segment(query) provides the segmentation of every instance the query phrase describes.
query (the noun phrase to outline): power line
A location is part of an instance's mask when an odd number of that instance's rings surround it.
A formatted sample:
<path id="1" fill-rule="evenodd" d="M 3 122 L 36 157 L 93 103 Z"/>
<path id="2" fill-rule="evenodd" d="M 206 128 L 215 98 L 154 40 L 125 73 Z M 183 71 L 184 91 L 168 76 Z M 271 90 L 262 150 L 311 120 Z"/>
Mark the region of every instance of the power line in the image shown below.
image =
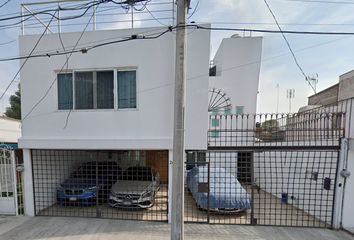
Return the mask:
<path id="1" fill-rule="evenodd" d="M 305 78 L 305 79 L 308 83 L 314 92 L 314 93 L 317 97 L 322 107 L 323 105 L 323 109 L 327 114 L 326 108 L 325 110 L 324 105 L 321 100 L 319 96 L 317 95 L 316 90 L 309 80 L 307 76 L 304 72 L 300 65 L 299 64 L 295 55 L 288 41 L 279 24 L 273 12 L 267 2 L 267 0 L 264 0 L 264 1 L 266 5 L 277 25 L 288 47 L 295 62 L 297 66 Z M 334 124 L 333 121 L 332 124 Z"/>
<path id="2" fill-rule="evenodd" d="M 3 45 L 9 44 L 18 40 L 15 40 L 17 39 L 9 41 L 8 42 L 0 43 L 0 46 Z"/>
<path id="3" fill-rule="evenodd" d="M 0 99 L 1 100 L 7 91 L 15 80 L 18 75 L 22 69 L 25 65 L 28 60 L 31 56 L 31 55 L 34 51 L 38 45 L 40 41 L 46 32 L 48 27 L 49 27 L 50 23 L 52 22 L 53 18 L 52 18 L 45 30 L 43 32 L 39 39 L 37 41 L 35 45 L 28 56 L 23 63 L 20 68 L 17 72 L 14 77 L 9 84 L 1 96 Z"/>
<path id="4" fill-rule="evenodd" d="M 337 26 L 353 26 L 354 24 L 354 23 L 278 23 L 283 26 L 285 25 L 288 26 Z M 225 25 L 276 25 L 276 23 L 270 23 L 254 22 L 200 22 L 198 21 L 199 24 L 206 24 Z"/>
<path id="5" fill-rule="evenodd" d="M 284 53 L 286 54 L 282 54 L 257 61 L 243 64 L 228 68 L 221 71 L 222 72 L 230 71 L 231 70 L 244 67 L 258 63 L 268 61 L 277 58 L 285 56 L 291 54 L 289 53 Z M 139 94 L 147 92 L 166 87 L 174 85 L 174 82 L 170 82 L 172 83 L 166 83 L 166 84 L 150 88 L 138 91 L 135 93 Z M 350 37 L 345 37 L 339 39 L 326 42 L 308 47 L 297 50 L 293 51 L 295 52 L 298 52 L 313 48 L 327 44 L 349 38 Z M 209 72 L 208 74 L 199 75 L 199 76 L 190 77 L 185 80 L 190 81 L 203 77 L 207 77 L 209 76 Z M 31 118 L 45 115 L 52 114 L 50 113 L 45 113 L 47 114 L 42 114 L 29 117 L 27 118 Z M 118 97 L 113 98 L 116 100 L 117 98 Z"/>
<path id="6" fill-rule="evenodd" d="M 116 36 L 112 38 L 108 38 L 100 40 L 89 42 L 88 42 L 84 44 L 78 45 L 78 47 L 85 47 L 89 44 L 93 44 L 96 43 L 98 44 L 106 42 L 110 40 L 117 39 L 117 38 L 126 39 L 131 37 L 131 34 L 126 34 L 122 35 Z M 161 29 L 148 29 L 150 30 L 141 31 L 136 34 L 140 35 L 144 35 L 145 37 L 154 36 L 161 33 Z M 49 56 L 47 55 L 45 55 L 49 52 L 54 52 L 56 53 L 60 52 L 61 48 L 55 48 L 57 49 L 53 49 L 44 51 L 37 52 L 37 54 L 44 54 L 45 56 Z M 13 57 L 6 57 L 9 58 L 18 58 L 18 56 L 11 56 Z M 74 47 L 74 45 L 73 45 L 66 48 L 70 49 Z M 28 55 L 26 55 L 19 56 L 20 57 L 24 57 Z M 53 26 L 52 24 L 51 26 Z"/>
<path id="7" fill-rule="evenodd" d="M 70 53 L 69 57 L 67 57 L 65 62 L 61 69 L 60 69 L 59 73 L 61 73 L 65 66 L 68 62 L 74 52 L 76 52 L 75 49 L 79 43 L 85 32 L 94 15 L 94 12 L 89 20 L 86 26 L 79 37 L 72 51 L 70 51 Z M 56 77 L 48 89 L 45 94 L 32 108 L 26 115 L 22 120 L 22 123 L 32 112 L 45 98 L 48 94 L 51 89 L 56 81 L 57 81 L 57 77 Z M 70 114 L 68 114 L 66 122 L 68 119 Z M 64 128 L 66 127 L 67 123 L 67 122 L 66 123 Z M 67 54 L 67 52 L 64 53 Z"/>
<path id="8" fill-rule="evenodd" d="M 205 27 L 197 25 L 187 25 L 185 26 L 180 26 L 170 27 L 166 30 L 156 36 L 150 37 L 131 39 L 126 39 L 107 42 L 88 47 L 86 47 L 88 50 L 108 45 L 133 40 L 141 40 L 146 39 L 144 40 L 154 39 L 159 37 L 170 31 L 174 30 L 178 28 L 185 28 L 185 27 L 194 29 L 211 30 L 234 31 L 244 31 L 265 32 L 278 33 L 282 34 L 285 39 L 284 33 L 300 34 L 305 35 L 317 34 L 318 35 L 347 35 L 351 36 L 354 35 L 354 32 L 317 32 L 289 31 L 285 31 L 279 30 L 281 31 L 258 30 L 229 28 L 221 28 Z M 8 61 L 25 59 L 29 57 L 30 58 L 37 58 L 63 55 L 66 53 L 57 51 L 55 52 L 49 52 L 35 55 L 27 56 L 12 57 L 0 59 L 0 62 Z M 81 50 L 73 50 L 73 53 L 81 52 Z M 291 49 L 290 44 L 287 42 L 289 48 Z"/>
<path id="9" fill-rule="evenodd" d="M 0 6 L 0 8 L 4 7 L 5 5 L 11 1 L 12 0 L 8 0 Z"/>
<path id="10" fill-rule="evenodd" d="M 286 37 L 277 20 L 275 16 L 267 2 L 267 0 L 264 0 L 265 3 L 272 16 L 275 21 L 275 22 L 279 29 L 290 51 L 297 66 L 301 72 L 304 76 L 306 79 L 306 75 L 303 70 L 299 64 L 295 55 Z"/>
<path id="11" fill-rule="evenodd" d="M 312 3 L 316 3 L 333 4 L 354 4 L 354 2 L 340 1 L 324 1 L 308 0 L 274 0 L 272 1 L 277 1 L 294 2 L 301 2 Z"/>

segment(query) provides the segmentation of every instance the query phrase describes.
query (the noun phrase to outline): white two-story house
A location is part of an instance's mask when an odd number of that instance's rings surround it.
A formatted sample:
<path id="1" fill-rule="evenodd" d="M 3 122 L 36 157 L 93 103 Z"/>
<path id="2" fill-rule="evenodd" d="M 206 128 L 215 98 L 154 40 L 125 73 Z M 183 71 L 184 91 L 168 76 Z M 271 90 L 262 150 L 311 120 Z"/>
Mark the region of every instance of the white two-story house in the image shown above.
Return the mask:
<path id="1" fill-rule="evenodd" d="M 26 195 L 25 202 L 27 215 L 40 215 L 81 216 L 132 219 L 168 220 L 173 161 L 173 119 L 175 68 L 175 32 L 170 30 L 158 37 L 153 38 L 168 30 L 167 26 L 154 28 L 87 31 L 80 38 L 81 32 L 47 34 L 43 36 L 32 55 L 44 54 L 44 57 L 29 58 L 21 71 L 22 115 L 22 136 L 19 140 L 19 147 L 24 149 Z M 223 52 L 218 52 L 219 60 L 224 56 L 223 67 L 242 65 L 255 59 L 259 63 L 241 70 L 217 69 L 218 77 L 209 77 L 210 31 L 190 29 L 187 36 L 187 53 L 185 133 L 185 150 L 207 151 L 209 120 L 208 106 L 209 91 L 212 87 L 223 88 L 231 94 L 233 111 L 240 105 L 250 112 L 255 111 L 262 43 L 261 38 L 236 38 L 223 40 Z M 61 183 L 72 177 L 76 170 L 88 162 L 115 162 L 122 172 L 130 166 L 153 166 L 159 174 L 161 185 L 156 194 L 154 206 L 147 211 L 126 215 L 119 210 L 109 207 L 105 204 L 92 204 L 90 209 L 73 208 L 72 204 L 65 206 L 58 205 L 58 191 Z M 28 56 L 41 35 L 25 35 L 20 37 L 20 55 Z M 245 90 L 235 89 L 244 79 L 247 72 L 251 75 L 252 84 Z M 244 54 L 246 44 L 249 49 L 256 47 L 256 53 L 250 58 Z M 77 44 L 78 53 L 69 53 Z M 70 198 L 74 202 L 79 200 L 76 195 Z M 235 53 L 234 58 L 226 55 Z M 226 61 L 234 61 L 231 65 Z"/>

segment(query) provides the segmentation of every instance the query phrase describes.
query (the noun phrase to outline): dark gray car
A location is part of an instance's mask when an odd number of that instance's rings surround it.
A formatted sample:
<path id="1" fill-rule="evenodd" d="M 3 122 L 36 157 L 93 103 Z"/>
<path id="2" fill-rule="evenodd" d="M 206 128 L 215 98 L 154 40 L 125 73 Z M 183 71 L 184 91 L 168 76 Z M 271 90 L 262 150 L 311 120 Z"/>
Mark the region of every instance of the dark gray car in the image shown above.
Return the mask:
<path id="1" fill-rule="evenodd" d="M 119 178 L 117 182 L 112 186 L 110 193 L 108 204 L 113 207 L 128 208 L 148 208 L 154 206 L 156 192 L 159 190 L 160 184 L 160 176 L 158 172 L 152 167 L 146 166 L 135 166 L 127 168 Z"/>

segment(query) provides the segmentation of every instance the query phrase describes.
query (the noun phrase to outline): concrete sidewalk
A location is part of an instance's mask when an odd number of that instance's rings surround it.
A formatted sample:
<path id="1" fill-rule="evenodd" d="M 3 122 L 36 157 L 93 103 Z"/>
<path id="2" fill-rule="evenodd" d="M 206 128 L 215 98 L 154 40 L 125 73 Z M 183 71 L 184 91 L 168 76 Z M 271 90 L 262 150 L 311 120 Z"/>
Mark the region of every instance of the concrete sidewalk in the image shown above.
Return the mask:
<path id="1" fill-rule="evenodd" d="M 26 217 L 4 217 L 0 216 L 0 240 L 11 240 L 32 239 L 65 240 L 72 239 L 76 240 L 83 239 L 98 240 L 121 239 L 128 240 L 132 239 L 157 240 L 162 240 L 170 239 L 170 225 L 166 223 L 119 220 L 101 219 L 70 218 L 66 217 L 36 217 L 32 218 Z M 337 240 L 341 239 L 346 240 L 354 240 L 354 237 L 342 231 L 335 231 L 326 229 L 280 227 L 243 226 L 239 225 L 219 225 L 197 224 L 185 224 L 185 239 L 216 239 L 221 240 L 225 239 L 246 240 L 283 240 L 287 239 L 296 240 L 328 240 Z"/>

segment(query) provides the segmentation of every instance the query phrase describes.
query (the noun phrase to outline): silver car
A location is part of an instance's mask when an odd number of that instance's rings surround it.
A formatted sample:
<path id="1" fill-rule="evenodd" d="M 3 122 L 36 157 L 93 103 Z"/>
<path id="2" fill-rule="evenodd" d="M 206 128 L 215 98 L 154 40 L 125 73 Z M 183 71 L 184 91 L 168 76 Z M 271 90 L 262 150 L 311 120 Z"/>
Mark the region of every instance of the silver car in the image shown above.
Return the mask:
<path id="1" fill-rule="evenodd" d="M 112 187 L 110 193 L 108 204 L 113 207 L 128 208 L 148 208 L 153 206 L 155 201 L 155 193 L 159 190 L 160 184 L 160 176 L 158 172 L 152 167 L 146 166 L 134 166 L 126 169 L 123 173 L 118 179 L 118 180 Z"/>

